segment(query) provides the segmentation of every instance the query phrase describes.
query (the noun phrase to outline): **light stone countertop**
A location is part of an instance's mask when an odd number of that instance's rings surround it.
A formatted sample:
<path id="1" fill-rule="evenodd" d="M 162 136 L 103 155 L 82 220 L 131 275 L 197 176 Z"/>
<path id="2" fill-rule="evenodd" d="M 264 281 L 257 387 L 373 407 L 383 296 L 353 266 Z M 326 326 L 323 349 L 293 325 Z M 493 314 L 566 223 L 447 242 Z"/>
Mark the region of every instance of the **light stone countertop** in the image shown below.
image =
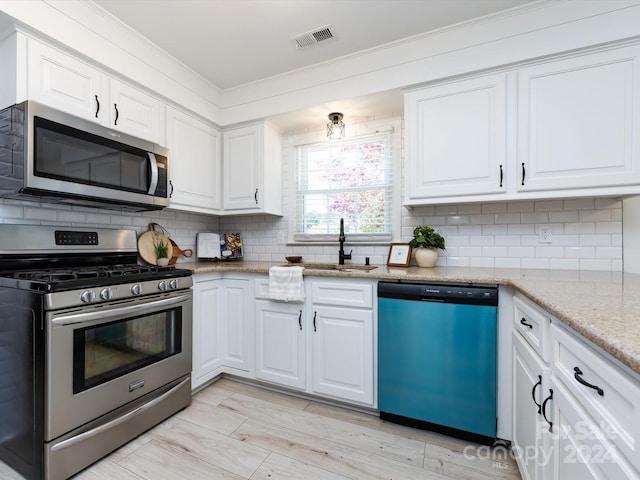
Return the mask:
<path id="1" fill-rule="evenodd" d="M 545 270 L 497 269 L 447 267 L 440 268 L 392 267 L 378 265 L 376 269 L 369 271 L 353 270 L 349 271 L 315 270 L 305 268 L 304 275 L 340 278 L 366 278 L 376 280 L 392 279 L 399 280 L 498 284 L 511 286 L 605 351 L 637 374 L 640 374 L 640 275 L 617 272 L 605 272 Z M 287 264 L 284 262 L 254 262 L 250 261 L 212 262 L 178 263 L 176 267 L 191 269 L 195 274 L 222 272 L 267 273 L 271 266 Z"/>

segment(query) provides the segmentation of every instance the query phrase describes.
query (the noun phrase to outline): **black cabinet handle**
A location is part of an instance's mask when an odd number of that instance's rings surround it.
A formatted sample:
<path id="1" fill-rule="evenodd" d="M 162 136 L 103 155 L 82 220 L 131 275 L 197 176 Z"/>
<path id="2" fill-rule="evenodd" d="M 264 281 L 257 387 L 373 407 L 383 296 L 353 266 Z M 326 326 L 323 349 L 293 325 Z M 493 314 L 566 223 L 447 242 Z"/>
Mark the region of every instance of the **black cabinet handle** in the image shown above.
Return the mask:
<path id="1" fill-rule="evenodd" d="M 99 100 L 98 95 L 95 95 L 96 105 L 95 118 L 98 118 L 98 116 L 100 109 L 100 104 Z"/>
<path id="2" fill-rule="evenodd" d="M 173 194 L 174 190 L 174 187 L 171 180 L 169 180 L 170 188 L 170 192 L 169 197 L 171 198 Z"/>
<path id="3" fill-rule="evenodd" d="M 257 206 L 258 203 L 258 188 L 256 188 L 254 196 L 255 202 Z"/>
<path id="4" fill-rule="evenodd" d="M 578 366 L 574 367 L 574 378 L 581 384 L 589 388 L 596 390 L 599 395 L 603 397 L 604 393 L 603 389 L 595 385 L 591 384 L 584 380 L 584 379 L 580 376 L 584 374 Z"/>
<path id="5" fill-rule="evenodd" d="M 298 321 L 299 325 L 299 329 L 302 330 L 301 318 L 302 314 L 302 310 L 300 310 L 299 315 Z"/>
<path id="6" fill-rule="evenodd" d="M 115 113 L 116 113 L 115 119 L 114 121 L 114 125 L 117 125 L 117 123 L 119 116 L 119 110 L 118 112 L 117 104 L 114 104 Z"/>
<path id="7" fill-rule="evenodd" d="M 316 320 L 317 312 L 314 312 L 313 323 L 313 327 L 315 333 L 317 331 L 316 326 Z"/>
<path id="8" fill-rule="evenodd" d="M 546 416 L 546 406 L 549 401 L 553 399 L 553 390 L 549 388 L 549 396 L 543 401 L 542 408 L 542 414 L 544 419 L 549 425 L 549 432 L 552 433 L 553 422 L 549 421 Z"/>
<path id="9" fill-rule="evenodd" d="M 524 185 L 525 183 L 525 178 L 526 172 L 525 168 L 525 164 L 523 161 L 522 166 L 522 178 L 521 185 Z"/>
<path id="10" fill-rule="evenodd" d="M 538 386 L 541 386 L 542 382 L 542 378 L 541 375 L 538 375 L 538 381 L 533 387 L 531 392 L 534 404 L 538 407 L 538 409 L 537 413 L 541 415 L 542 409 L 542 408 L 541 404 L 536 401 L 535 392 Z"/>
<path id="11" fill-rule="evenodd" d="M 503 165 L 499 165 L 500 171 L 500 182 L 499 187 L 502 187 L 503 185 Z"/>
<path id="12" fill-rule="evenodd" d="M 525 318 L 526 317 L 522 317 L 520 321 L 521 324 L 525 326 L 531 328 L 529 329 L 533 329 L 533 325 L 527 322 Z"/>

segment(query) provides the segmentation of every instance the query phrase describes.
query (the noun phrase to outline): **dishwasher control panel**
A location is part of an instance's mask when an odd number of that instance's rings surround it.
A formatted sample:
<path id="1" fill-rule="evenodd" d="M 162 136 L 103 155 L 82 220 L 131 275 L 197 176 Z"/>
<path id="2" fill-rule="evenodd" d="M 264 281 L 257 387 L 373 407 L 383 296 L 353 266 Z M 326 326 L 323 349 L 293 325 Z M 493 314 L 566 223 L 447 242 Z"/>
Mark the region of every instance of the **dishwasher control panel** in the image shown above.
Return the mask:
<path id="1" fill-rule="evenodd" d="M 457 303 L 498 306 L 498 291 L 497 286 L 484 285 L 430 284 L 395 282 L 378 282 L 378 297 L 385 298 L 395 298 L 408 300 L 425 301 L 448 303 Z"/>

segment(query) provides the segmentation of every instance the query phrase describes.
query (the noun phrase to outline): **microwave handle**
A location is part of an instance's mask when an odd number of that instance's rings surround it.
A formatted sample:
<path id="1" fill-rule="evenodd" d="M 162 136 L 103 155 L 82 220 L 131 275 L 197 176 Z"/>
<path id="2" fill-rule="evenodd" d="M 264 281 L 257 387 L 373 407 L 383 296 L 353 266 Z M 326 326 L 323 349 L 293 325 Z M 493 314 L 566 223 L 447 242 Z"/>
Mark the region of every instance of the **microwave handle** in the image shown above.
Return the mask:
<path id="1" fill-rule="evenodd" d="M 149 189 L 148 194 L 153 195 L 155 194 L 158 182 L 158 165 L 157 160 L 153 152 L 148 152 L 147 155 L 151 169 L 151 175 Z"/>

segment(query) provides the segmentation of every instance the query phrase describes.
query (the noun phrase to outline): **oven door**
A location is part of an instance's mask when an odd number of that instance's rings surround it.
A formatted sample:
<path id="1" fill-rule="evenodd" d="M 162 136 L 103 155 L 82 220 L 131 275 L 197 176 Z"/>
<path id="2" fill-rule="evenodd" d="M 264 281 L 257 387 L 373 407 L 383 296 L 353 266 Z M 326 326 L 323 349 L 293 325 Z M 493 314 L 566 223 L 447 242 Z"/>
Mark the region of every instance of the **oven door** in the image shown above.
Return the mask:
<path id="1" fill-rule="evenodd" d="M 45 317 L 48 330 L 46 360 L 45 441 L 50 441 L 76 428 L 190 373 L 192 353 L 192 291 L 188 290 L 69 310 L 48 312 Z"/>

